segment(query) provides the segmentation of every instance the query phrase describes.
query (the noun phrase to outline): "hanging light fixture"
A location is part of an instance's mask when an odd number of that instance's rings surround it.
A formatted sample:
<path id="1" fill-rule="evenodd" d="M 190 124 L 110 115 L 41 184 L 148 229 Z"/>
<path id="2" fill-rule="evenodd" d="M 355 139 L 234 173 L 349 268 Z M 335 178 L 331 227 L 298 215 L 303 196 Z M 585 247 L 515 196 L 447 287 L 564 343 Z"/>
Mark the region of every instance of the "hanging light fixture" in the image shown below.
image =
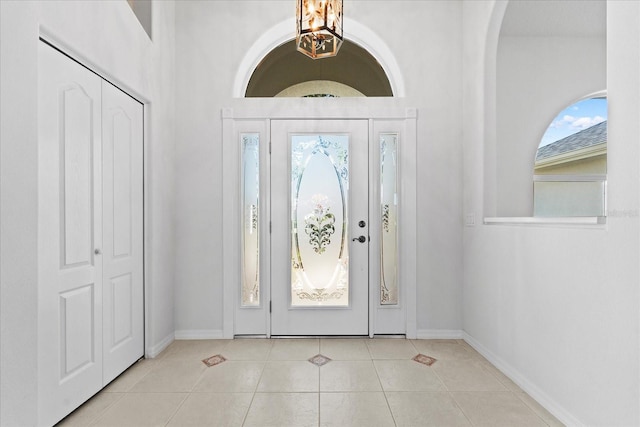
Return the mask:
<path id="1" fill-rule="evenodd" d="M 297 50 L 314 59 L 336 56 L 343 40 L 343 18 L 342 14 L 343 4 L 343 0 L 296 0 L 297 4 L 297 33 L 296 38 Z"/>

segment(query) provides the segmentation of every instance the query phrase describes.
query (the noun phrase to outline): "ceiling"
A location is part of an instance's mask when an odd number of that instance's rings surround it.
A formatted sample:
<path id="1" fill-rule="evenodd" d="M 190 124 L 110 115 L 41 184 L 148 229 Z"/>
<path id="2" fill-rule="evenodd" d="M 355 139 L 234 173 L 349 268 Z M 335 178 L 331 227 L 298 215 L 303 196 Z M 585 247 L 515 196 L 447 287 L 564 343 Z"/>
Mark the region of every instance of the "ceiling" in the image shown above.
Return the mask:
<path id="1" fill-rule="evenodd" d="M 512 0 L 507 7 L 501 29 L 501 35 L 508 36 L 574 36 L 578 37 L 601 36 L 606 36 L 606 0 Z"/>
<path id="2" fill-rule="evenodd" d="M 373 56 L 356 44 L 345 40 L 336 57 L 314 60 L 307 57 L 296 50 L 295 41 L 291 40 L 272 50 L 256 68 L 247 87 L 245 97 L 272 97 L 294 85 L 311 81 L 333 81 L 352 87 L 366 96 L 393 96 L 391 86 L 385 72 Z M 539 36 L 604 37 L 606 33 L 606 0 L 512 0 L 508 4 L 501 27 L 501 36 Z"/>
<path id="3" fill-rule="evenodd" d="M 291 40 L 272 50 L 261 62 L 256 68 L 248 84 L 245 97 L 273 97 L 285 89 L 300 83 L 317 80 L 326 81 L 334 81 L 352 87 L 366 96 L 394 96 L 390 84 L 385 72 L 376 59 L 365 50 L 356 44 L 345 40 L 337 55 L 333 57 L 314 60 L 297 51 L 295 41 Z"/>

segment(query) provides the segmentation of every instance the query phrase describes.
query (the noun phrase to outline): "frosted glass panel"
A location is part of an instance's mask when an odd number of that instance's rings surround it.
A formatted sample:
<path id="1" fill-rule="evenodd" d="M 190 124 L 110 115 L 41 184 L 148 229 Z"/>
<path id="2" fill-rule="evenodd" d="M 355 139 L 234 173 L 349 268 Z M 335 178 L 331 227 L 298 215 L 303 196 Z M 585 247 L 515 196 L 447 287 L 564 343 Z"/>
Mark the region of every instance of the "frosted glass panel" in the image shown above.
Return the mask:
<path id="1" fill-rule="evenodd" d="M 243 274 L 241 294 L 241 306 L 260 306 L 259 257 L 259 134 L 241 134 L 242 147 L 243 179 L 243 204 L 242 208 L 243 228 Z"/>
<path id="2" fill-rule="evenodd" d="M 605 183 L 602 179 L 601 181 L 538 181 L 534 182 L 534 216 L 547 217 L 578 216 L 605 216 Z"/>
<path id="3" fill-rule="evenodd" d="M 381 134 L 380 139 L 380 165 L 381 233 L 381 281 L 380 304 L 385 305 L 398 305 L 397 260 L 397 134 Z"/>
<path id="4" fill-rule="evenodd" d="M 349 306 L 349 276 L 347 235 L 349 171 L 348 163 L 349 139 L 347 135 L 293 135 L 291 142 L 291 218 L 292 242 L 291 307 L 318 306 Z"/>

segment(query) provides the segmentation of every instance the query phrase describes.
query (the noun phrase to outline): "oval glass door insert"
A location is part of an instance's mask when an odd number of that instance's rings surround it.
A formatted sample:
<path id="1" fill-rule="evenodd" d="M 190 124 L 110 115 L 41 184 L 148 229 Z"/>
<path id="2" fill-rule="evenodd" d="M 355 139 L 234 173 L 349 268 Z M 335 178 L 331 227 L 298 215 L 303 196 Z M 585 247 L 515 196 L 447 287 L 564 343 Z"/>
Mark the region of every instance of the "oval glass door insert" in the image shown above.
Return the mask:
<path id="1" fill-rule="evenodd" d="M 349 139 L 347 135 L 293 135 L 291 149 L 291 290 L 291 307 L 334 306 L 349 306 L 349 266 L 347 232 L 348 214 L 349 164 L 348 160 L 349 146 Z"/>

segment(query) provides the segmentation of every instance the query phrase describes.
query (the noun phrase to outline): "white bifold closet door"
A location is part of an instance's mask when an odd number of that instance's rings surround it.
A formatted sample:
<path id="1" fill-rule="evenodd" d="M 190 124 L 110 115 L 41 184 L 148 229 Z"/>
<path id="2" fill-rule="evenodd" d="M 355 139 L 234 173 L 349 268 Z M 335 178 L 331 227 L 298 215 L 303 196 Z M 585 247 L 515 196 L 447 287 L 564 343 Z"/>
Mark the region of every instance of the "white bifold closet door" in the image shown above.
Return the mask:
<path id="1" fill-rule="evenodd" d="M 103 352 L 104 356 L 103 385 L 107 384 L 143 355 L 144 344 L 143 299 L 143 105 L 104 80 L 102 86 L 102 160 L 103 214 Z"/>
<path id="2" fill-rule="evenodd" d="M 143 284 L 143 108 L 141 104 L 100 77 L 41 41 L 39 48 L 38 101 L 39 160 L 38 169 L 38 294 L 39 308 L 38 331 L 38 373 L 39 425 L 54 424 L 92 396 L 144 354 Z"/>

